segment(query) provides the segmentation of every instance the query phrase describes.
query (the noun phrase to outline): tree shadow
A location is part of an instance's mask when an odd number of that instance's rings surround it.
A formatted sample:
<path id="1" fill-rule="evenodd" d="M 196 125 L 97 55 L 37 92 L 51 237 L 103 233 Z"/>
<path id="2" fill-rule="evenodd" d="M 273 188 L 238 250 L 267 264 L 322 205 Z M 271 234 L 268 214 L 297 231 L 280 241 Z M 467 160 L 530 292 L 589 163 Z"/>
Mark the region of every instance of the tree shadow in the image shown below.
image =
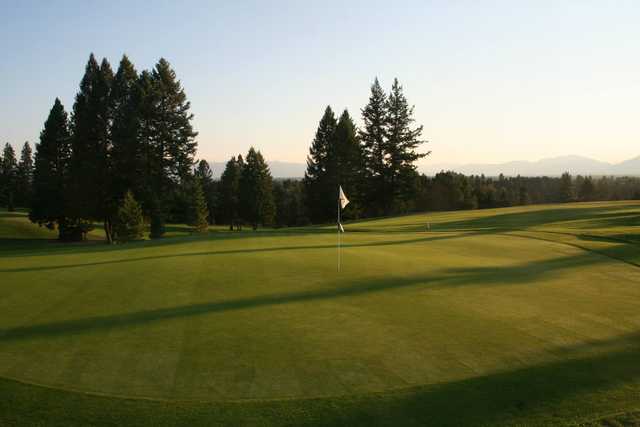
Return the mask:
<path id="1" fill-rule="evenodd" d="M 28 255 L 32 257 L 56 254 L 96 253 L 125 251 L 135 249 L 157 247 L 186 244 L 199 241 L 221 241 L 276 237 L 299 236 L 324 234 L 328 235 L 336 233 L 332 230 L 320 229 L 309 230 L 303 229 L 272 229 L 258 231 L 246 230 L 240 231 L 214 230 L 204 233 L 196 233 L 180 236 L 169 236 L 158 239 L 134 241 L 125 244 L 107 245 L 104 239 L 92 239 L 81 242 L 62 242 L 58 240 L 44 237 L 28 238 L 0 238 L 0 257 L 16 257 Z"/>
<path id="2" fill-rule="evenodd" d="M 329 249 L 334 249 L 337 247 L 333 244 L 327 244 L 325 245 L 303 245 L 281 246 L 261 248 L 234 249 L 230 250 L 210 251 L 179 253 L 138 257 L 130 257 L 122 259 L 101 261 L 85 263 L 70 264 L 47 266 L 25 267 L 16 268 L 0 269 L 0 273 L 11 273 L 43 271 L 106 265 L 155 260 L 187 257 L 210 256 L 274 252 L 283 251 Z M 432 235 L 425 237 L 422 236 L 410 239 L 366 243 L 342 244 L 342 248 L 377 247 L 389 246 L 427 242 L 452 239 L 471 236 L 485 233 L 481 232 L 467 232 L 469 233 L 453 234 Z M 162 244 L 156 244 L 152 245 L 145 245 L 145 247 L 154 246 L 159 246 Z M 188 240 L 181 243 L 191 242 L 194 240 Z M 174 244 L 178 242 L 171 242 L 167 244 Z M 207 240 L 198 237 L 196 239 Z"/>
<path id="3" fill-rule="evenodd" d="M 118 314 L 90 317 L 65 321 L 23 326 L 0 330 L 0 342 L 5 342 L 43 337 L 51 337 L 134 326 L 172 319 L 216 313 L 281 305 L 359 296 L 418 287 L 437 289 L 461 286 L 504 285 L 522 285 L 529 284 L 543 277 L 548 277 L 563 270 L 606 261 L 607 257 L 599 257 L 586 252 L 575 256 L 542 260 L 511 266 L 480 267 L 474 268 L 452 268 L 429 274 L 412 276 L 394 277 L 364 278 L 348 282 L 337 280 L 320 289 L 301 292 L 286 292 L 235 299 Z"/>
<path id="4" fill-rule="evenodd" d="M 636 382 L 634 390 L 637 394 L 640 377 L 640 334 L 634 333 L 602 342 L 598 351 L 575 350 L 569 347 L 563 349 L 566 354 L 571 356 L 558 361 L 431 386 L 425 386 L 401 392 L 362 397 L 347 398 L 344 406 L 333 409 L 324 402 L 317 402 L 314 409 L 331 411 L 329 425 L 396 425 L 399 419 L 403 425 L 465 425 L 469 426 L 515 424 L 535 420 L 542 425 L 556 425 L 583 418 L 586 411 L 611 412 L 612 408 L 617 408 L 615 400 L 607 401 L 601 394 L 598 408 L 591 408 L 587 400 L 580 406 L 580 401 L 598 393 L 607 393 L 620 386 Z M 573 400 L 573 405 L 564 403 Z"/>
<path id="5" fill-rule="evenodd" d="M 503 213 L 466 220 L 454 221 L 433 224 L 433 229 L 440 230 L 465 230 L 486 229 L 496 231 L 537 227 L 559 222 L 583 220 L 597 220 L 601 224 L 608 224 L 619 225 L 621 220 L 624 224 L 632 221 L 628 218 L 633 214 L 640 214 L 640 205 L 636 204 L 614 206 L 609 206 L 586 208 L 569 208 L 543 209 L 523 212 Z M 636 211 L 634 212 L 612 212 L 612 208 L 616 211 Z"/>
<path id="6" fill-rule="evenodd" d="M 9 425 L 56 425 L 68 427 L 78 425 L 114 426 L 132 423 L 138 425 L 156 424 L 183 426 L 236 425 L 247 423 L 265 425 L 330 426 L 426 426 L 551 425 L 574 425 L 612 413 L 636 408 L 640 387 L 640 335 L 636 332 L 600 341 L 562 347 L 556 352 L 563 355 L 557 360 L 449 382 L 375 393 L 318 398 L 262 401 L 156 401 L 149 399 L 127 399 L 78 393 L 24 384 L 0 378 L 0 420 Z"/>

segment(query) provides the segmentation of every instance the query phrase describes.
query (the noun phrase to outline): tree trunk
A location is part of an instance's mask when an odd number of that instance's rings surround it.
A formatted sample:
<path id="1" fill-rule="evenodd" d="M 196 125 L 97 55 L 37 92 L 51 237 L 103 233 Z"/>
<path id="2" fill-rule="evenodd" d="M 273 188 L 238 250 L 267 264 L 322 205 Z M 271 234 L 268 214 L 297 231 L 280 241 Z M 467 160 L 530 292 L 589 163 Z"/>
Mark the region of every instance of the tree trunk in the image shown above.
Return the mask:
<path id="1" fill-rule="evenodd" d="M 111 222 L 108 218 L 104 220 L 104 228 L 106 239 L 108 244 L 113 244 L 113 227 Z"/>

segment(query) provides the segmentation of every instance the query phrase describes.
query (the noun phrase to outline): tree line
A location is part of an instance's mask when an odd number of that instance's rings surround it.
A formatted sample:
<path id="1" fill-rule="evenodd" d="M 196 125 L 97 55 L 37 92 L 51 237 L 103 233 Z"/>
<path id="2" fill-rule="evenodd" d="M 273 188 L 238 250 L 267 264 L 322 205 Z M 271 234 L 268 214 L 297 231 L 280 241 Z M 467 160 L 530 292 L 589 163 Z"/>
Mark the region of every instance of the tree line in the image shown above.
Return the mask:
<path id="1" fill-rule="evenodd" d="M 505 177 L 467 176 L 451 171 L 443 171 L 433 176 L 419 175 L 416 180 L 414 198 L 405 205 L 406 213 L 421 212 L 481 209 L 526 205 L 533 204 L 625 200 L 640 200 L 640 177 L 618 177 L 604 176 L 598 177 L 564 174 L 560 177 Z M 275 226 L 301 226 L 310 224 L 308 206 L 304 203 L 305 193 L 303 181 L 299 180 L 274 180 L 274 195 L 277 211 Z M 336 220 L 334 211 L 330 220 Z"/>
<path id="2" fill-rule="evenodd" d="M 0 153 L 0 206 L 6 206 L 9 212 L 15 211 L 16 206 L 28 206 L 31 200 L 31 190 L 33 170 L 33 160 L 32 149 L 29 142 L 25 142 L 23 146 L 18 160 L 14 149 L 11 144 L 6 143 L 3 149 Z"/>
<path id="3" fill-rule="evenodd" d="M 621 200 L 640 199 L 640 177 L 611 177 L 571 176 L 568 172 L 559 177 L 506 177 L 502 175 L 497 177 L 467 176 L 449 171 L 443 171 L 433 177 L 419 176 L 418 193 L 415 200 L 415 211 L 455 210 L 494 208 L 533 204 Z"/>
<path id="4" fill-rule="evenodd" d="M 175 72 L 165 59 L 160 59 L 152 70 L 138 72 L 127 57 L 123 56 L 115 74 L 106 58 L 99 65 L 92 53 L 89 58 L 70 115 L 58 98 L 54 102 L 33 154 L 29 143 L 24 143 L 19 160 L 10 144 L 6 144 L 0 156 L 0 205 L 29 207 L 29 217 L 33 222 L 57 230 L 61 240 L 81 240 L 99 222 L 103 228 L 108 242 L 139 239 L 149 225 L 151 238 L 162 237 L 166 223 L 187 223 L 196 231 L 205 231 L 210 224 L 224 224 L 235 230 L 248 223 L 253 229 L 263 226 L 293 226 L 332 222 L 336 217 L 338 185 L 342 186 L 351 202 L 343 213 L 345 220 L 420 211 L 488 208 L 540 203 L 640 198 L 640 179 L 604 177 L 503 177 L 467 176 L 445 170 L 430 178 L 417 172 L 415 162 L 430 153 L 417 151 L 424 142 L 421 138 L 423 127 L 414 125 L 413 110 L 396 78 L 387 94 L 375 78 L 367 104 L 360 111 L 363 126 L 359 129 L 347 109 L 337 117 L 330 105 L 325 109 L 309 149 L 304 179 L 274 180 L 261 152 L 251 147 L 245 155 L 233 156 L 226 164 L 220 179 L 215 181 L 207 160 L 195 161 L 197 132 L 193 129 L 189 102 Z"/>

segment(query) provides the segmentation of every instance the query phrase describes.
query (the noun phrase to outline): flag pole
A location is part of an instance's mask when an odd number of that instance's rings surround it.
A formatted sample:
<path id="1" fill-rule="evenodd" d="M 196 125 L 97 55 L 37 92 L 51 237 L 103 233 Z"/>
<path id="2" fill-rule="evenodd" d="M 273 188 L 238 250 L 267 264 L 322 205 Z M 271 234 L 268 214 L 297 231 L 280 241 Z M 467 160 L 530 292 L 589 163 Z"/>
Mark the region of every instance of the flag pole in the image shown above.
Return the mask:
<path id="1" fill-rule="evenodd" d="M 338 260 L 337 271 L 340 272 L 341 266 L 341 240 L 340 219 L 340 212 L 341 208 L 340 203 L 341 205 L 340 194 L 340 189 L 338 190 L 337 211 L 337 217 L 338 225 L 337 223 L 338 241 Z"/>

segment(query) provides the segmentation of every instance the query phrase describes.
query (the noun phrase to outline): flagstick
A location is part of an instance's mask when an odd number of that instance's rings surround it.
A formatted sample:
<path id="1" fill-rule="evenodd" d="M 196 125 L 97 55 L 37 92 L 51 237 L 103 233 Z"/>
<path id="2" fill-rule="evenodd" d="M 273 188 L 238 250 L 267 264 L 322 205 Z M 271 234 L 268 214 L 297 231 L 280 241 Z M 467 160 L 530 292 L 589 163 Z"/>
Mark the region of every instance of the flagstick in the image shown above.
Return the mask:
<path id="1" fill-rule="evenodd" d="M 337 208 L 338 212 L 337 213 L 338 222 L 337 226 L 338 238 L 338 260 L 337 271 L 340 272 L 341 266 L 341 240 L 340 219 L 340 209 L 341 211 L 340 202 L 341 204 L 340 198 L 340 194 L 338 198 Z"/>

